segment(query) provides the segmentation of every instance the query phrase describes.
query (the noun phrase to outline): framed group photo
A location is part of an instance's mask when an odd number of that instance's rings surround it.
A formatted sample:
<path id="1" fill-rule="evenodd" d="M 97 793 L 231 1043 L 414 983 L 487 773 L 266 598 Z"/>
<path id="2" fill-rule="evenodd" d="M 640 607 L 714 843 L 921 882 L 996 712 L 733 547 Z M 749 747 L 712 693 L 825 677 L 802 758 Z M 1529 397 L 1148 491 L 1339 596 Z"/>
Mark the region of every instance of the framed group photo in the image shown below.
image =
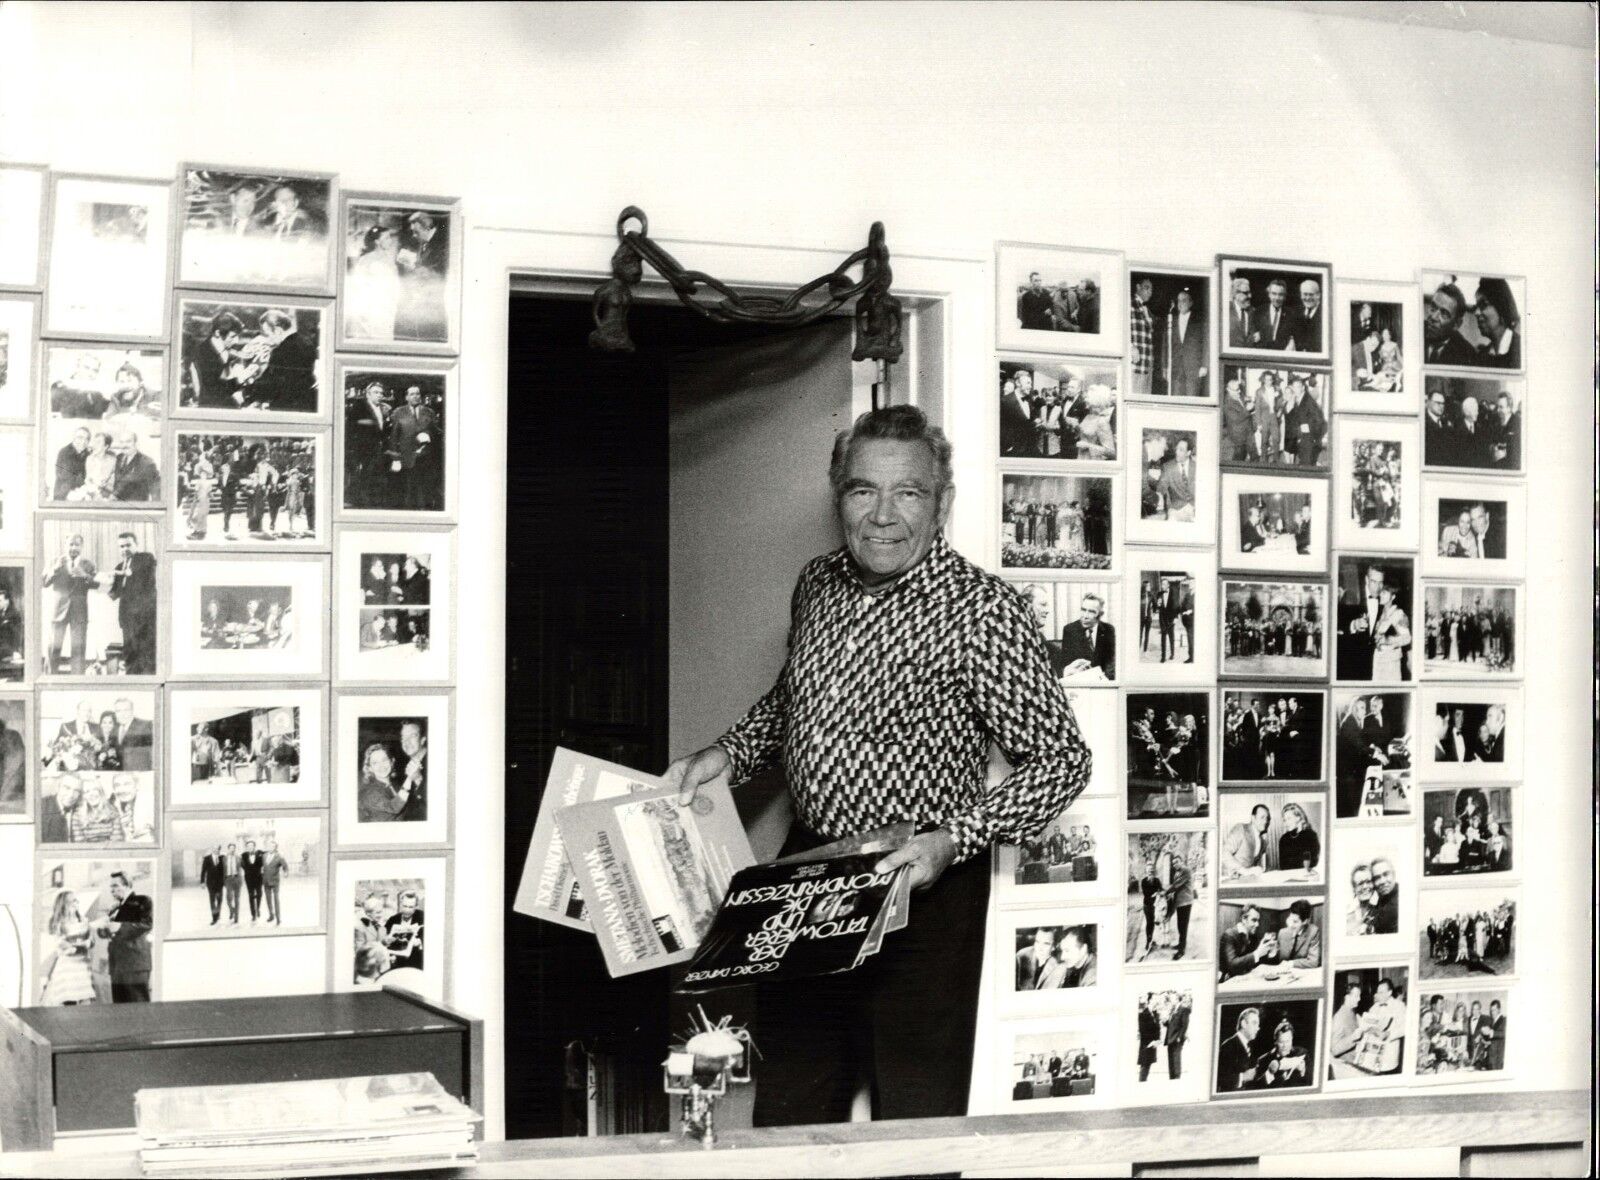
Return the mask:
<path id="1" fill-rule="evenodd" d="M 346 191 L 343 197 L 339 236 L 339 348 L 349 350 L 452 355 L 460 351 L 461 251 L 464 235 L 459 199 Z"/>
<path id="2" fill-rule="evenodd" d="M 1120 356 L 1125 350 L 1128 301 L 1123 254 L 1117 251 L 1001 241 L 997 247 L 997 346 L 1002 350 Z"/>
<path id="3" fill-rule="evenodd" d="M 161 999 L 160 917 L 165 906 L 160 854 L 106 851 L 87 854 L 39 853 L 35 868 L 33 1003 L 42 1006 L 141 1003 Z"/>
<path id="4" fill-rule="evenodd" d="M 1333 589 L 1337 596 L 1334 681 L 1365 684 L 1410 683 L 1416 679 L 1416 639 L 1413 621 L 1415 614 L 1415 558 L 1392 554 L 1338 554 Z"/>
<path id="5" fill-rule="evenodd" d="M 1123 1073 L 1118 1090 L 1120 1102 L 1133 1106 L 1205 1101 L 1208 1092 L 1207 1067 L 1212 1040 L 1211 1023 L 1213 1013 L 1208 990 L 1193 973 L 1175 972 L 1168 975 L 1142 976 L 1129 982 L 1122 999 L 1121 1030 L 1123 1051 L 1118 1055 Z"/>
<path id="6" fill-rule="evenodd" d="M 1340 279 L 1336 285 L 1335 340 L 1336 377 L 1332 407 L 1339 412 L 1369 414 L 1415 414 L 1420 375 L 1421 344 L 1416 327 L 1416 288 L 1413 284 Z"/>
<path id="7" fill-rule="evenodd" d="M 1497 883 L 1469 888 L 1430 889 L 1422 891 L 1418 903 L 1416 932 L 1412 937 L 1418 952 L 1420 978 L 1425 981 L 1460 981 L 1481 986 L 1517 975 L 1520 891 L 1512 885 Z"/>
<path id="8" fill-rule="evenodd" d="M 329 991 L 374 990 L 393 983 L 428 999 L 447 1003 L 447 968 L 452 955 L 450 924 L 450 859 L 444 854 L 369 856 L 336 856 L 332 861 L 333 878 Z"/>
<path id="9" fill-rule="evenodd" d="M 1220 320 L 1221 351 L 1225 357 L 1272 358 L 1286 352 L 1295 354 L 1294 363 L 1328 364 L 1332 359 L 1326 300 L 1330 291 L 1331 268 L 1327 263 L 1306 262 L 1222 255 L 1218 257 L 1221 291 L 1227 305 Z"/>
<path id="10" fill-rule="evenodd" d="M 335 179 L 333 174 L 251 170 L 192 163 L 182 167 L 183 203 L 179 242 L 178 283 L 190 285 L 327 293 L 333 290 L 331 226 L 337 205 Z"/>
<path id="11" fill-rule="evenodd" d="M 1442 883 L 1445 879 L 1478 878 L 1493 874 L 1514 874 L 1520 866 L 1518 842 L 1521 836 L 1520 789 L 1512 786 L 1468 786 L 1425 787 L 1422 802 L 1422 874 L 1429 883 Z"/>
<path id="12" fill-rule="evenodd" d="M 330 509 L 328 498 L 328 432 L 275 427 L 235 427 L 231 425 L 174 428 L 169 469 L 176 471 L 170 514 L 169 548 L 233 550 L 326 550 L 331 546 Z"/>
<path id="13" fill-rule="evenodd" d="M 1128 350 L 1130 381 L 1127 396 L 1134 399 L 1171 400 L 1197 404 L 1216 403 L 1216 389 L 1213 320 L 1216 310 L 1215 270 L 1130 264 L 1128 275 L 1130 302 Z"/>
<path id="14" fill-rule="evenodd" d="M 1479 376 L 1431 373 L 1425 378 L 1422 407 L 1423 463 L 1427 468 L 1476 473 L 1521 474 L 1524 469 L 1524 438 L 1527 382 L 1523 377 Z"/>
<path id="15" fill-rule="evenodd" d="M 302 297 L 271 298 L 234 292 L 180 291 L 175 294 L 177 397 L 173 413 L 179 417 L 246 418 L 279 421 L 325 422 L 330 413 L 332 301 Z"/>
<path id="16" fill-rule="evenodd" d="M 1011 1114 L 1105 1108 L 1113 1104 L 1116 1053 L 1107 1026 L 1114 1023 L 1099 1014 L 1000 1022 L 995 1039 L 993 1072 L 996 1093 L 990 1098 L 995 1112 Z"/>
<path id="17" fill-rule="evenodd" d="M 166 703 L 169 805 L 173 810 L 198 809 L 317 806 L 327 802 L 324 735 L 327 719 L 326 687 L 195 688 L 169 685 Z"/>
<path id="18" fill-rule="evenodd" d="M 1329 869 L 1329 896 L 1334 922 L 1333 945 L 1341 957 L 1405 954 L 1413 944 L 1420 880 L 1412 830 L 1405 827 L 1342 827 L 1333 848 Z"/>
<path id="19" fill-rule="evenodd" d="M 1416 422 L 1398 417 L 1361 417 L 1341 415 L 1335 425 L 1333 468 L 1333 544 L 1342 549 L 1412 550 L 1418 537 L 1421 496 L 1421 453 Z"/>
<path id="20" fill-rule="evenodd" d="M 41 771 L 37 796 L 38 841 L 41 846 L 103 845 L 113 847 L 155 847 L 159 842 L 161 805 L 159 785 L 158 694 L 153 688 L 129 688 L 110 690 L 64 689 L 40 692 L 38 703 L 38 728 Z"/>
<path id="21" fill-rule="evenodd" d="M 340 392 L 337 477 L 341 518 L 428 520 L 445 521 L 455 516 L 457 481 L 455 435 L 458 410 L 456 364 L 432 361 L 341 357 L 336 367 Z"/>
<path id="22" fill-rule="evenodd" d="M 1002 904 L 1039 904 L 1104 900 L 1116 897 L 1120 886 L 1116 860 L 1117 840 L 1121 829 L 1120 804 L 1111 798 L 1086 799 L 1078 798 L 1033 838 L 1018 844 L 997 844 L 995 858 L 997 897 Z"/>
<path id="23" fill-rule="evenodd" d="M 1523 696 L 1520 687 L 1512 685 L 1451 685 L 1429 685 L 1418 691 L 1418 709 L 1426 729 L 1426 738 L 1419 744 L 1419 774 L 1428 782 L 1516 782 L 1522 778 L 1524 735 Z"/>
<path id="24" fill-rule="evenodd" d="M 1320 473 L 1328 464 L 1330 416 L 1328 412 L 1329 371 L 1249 366 L 1238 363 L 1224 363 L 1220 455 L 1223 465 L 1257 468 L 1292 468 Z"/>
<path id="25" fill-rule="evenodd" d="M 1408 818 L 1415 810 L 1413 778 L 1417 762 L 1417 731 L 1414 696 L 1410 690 L 1379 691 L 1340 689 L 1333 693 L 1335 815 L 1340 819 L 1371 821 Z"/>
<path id="26" fill-rule="evenodd" d="M 1001 910 L 990 924 L 988 960 L 991 973 L 998 980 L 1008 980 L 1012 986 L 1002 988 L 1001 1011 L 1007 1016 L 1047 1015 L 1108 1006 L 1116 994 L 1121 972 L 1122 919 L 1117 908 L 1109 904 L 1094 906 L 1051 906 Z"/>
<path id="27" fill-rule="evenodd" d="M 1205 819 L 1212 815 L 1213 780 L 1212 771 L 1216 758 L 1212 692 L 1204 690 L 1144 691 L 1128 690 L 1124 695 L 1124 737 L 1126 752 L 1126 819 L 1131 820 L 1178 820 Z"/>
<path id="28" fill-rule="evenodd" d="M 172 562 L 171 665 L 173 679 L 323 679 L 327 677 L 328 557 L 286 554 L 272 561 L 253 557 L 177 557 Z"/>
<path id="29" fill-rule="evenodd" d="M 1134 405 L 1126 415 L 1128 445 L 1136 456 L 1138 477 L 1128 479 L 1125 534 L 1129 542 L 1205 546 L 1215 543 L 1216 518 L 1210 507 L 1217 499 L 1217 425 L 1215 411 L 1177 406 Z"/>
<path id="30" fill-rule="evenodd" d="M 435 529 L 358 529 L 343 527 L 339 530 L 334 619 L 335 678 L 341 682 L 402 683 L 436 683 L 451 680 L 454 665 L 451 635 L 455 562 L 453 532 Z"/>
<path id="31" fill-rule="evenodd" d="M 167 937 L 171 939 L 252 937 L 316 933 L 325 930 L 326 869 L 329 862 L 325 812 L 259 812 L 213 815 L 174 814 L 169 820 L 168 862 L 169 872 Z"/>
<path id="32" fill-rule="evenodd" d="M 1211 852 L 1213 845 L 1209 828 L 1153 825 L 1126 835 L 1126 859 L 1122 878 L 1124 921 L 1121 950 L 1127 970 L 1154 969 L 1209 964 L 1214 937 L 1211 921 L 1216 871 Z"/>
<path id="33" fill-rule="evenodd" d="M 1115 466 L 1120 459 L 1119 440 L 1120 418 L 1119 401 L 1120 365 L 1114 360 L 1008 355 L 998 361 L 1000 458 L 1080 462 Z"/>
<path id="34" fill-rule="evenodd" d="M 1124 684 L 1204 684 L 1215 679 L 1217 664 L 1216 646 L 1217 582 L 1214 552 L 1202 549 L 1128 549 L 1121 675 Z"/>
<path id="35" fill-rule="evenodd" d="M 25 422 L 34 417 L 34 383 L 38 360 L 40 296 L 27 293 L 0 293 L 0 421 Z"/>
<path id="36" fill-rule="evenodd" d="M 43 677 L 113 677 L 155 679 L 159 672 L 164 613 L 159 602 L 161 553 L 158 523 L 153 518 L 105 515 L 51 515 L 39 519 L 39 630 Z"/>
<path id="37" fill-rule="evenodd" d="M 1495 369 L 1519 373 L 1525 370 L 1522 324 L 1527 305 L 1526 279 L 1515 276 L 1497 276 L 1457 271 L 1423 269 L 1419 280 L 1422 293 L 1425 343 L 1424 366 Z"/>
<path id="38" fill-rule="evenodd" d="M 174 185 L 171 180 L 152 180 L 56 172 L 51 174 L 49 272 L 45 290 L 45 332 L 88 340 L 135 340 L 166 343 L 167 314 L 171 269 L 170 249 Z"/>
<path id="39" fill-rule="evenodd" d="M 339 694 L 336 699 L 333 764 L 335 841 L 338 848 L 365 847 L 448 845 L 452 840 L 451 698 L 447 692 L 393 692 L 377 694 Z"/>
<path id="40" fill-rule="evenodd" d="M 1034 577 L 1095 573 L 1114 574 L 1121 547 L 1117 526 L 1120 476 L 1095 474 L 1039 474 L 1006 471 L 1000 475 L 1000 573 Z"/>
<path id="41" fill-rule="evenodd" d="M 1327 582 L 1319 580 L 1254 580 L 1247 578 L 1222 577 L 1220 593 L 1221 674 L 1228 677 L 1282 679 L 1325 679 L 1328 667 L 1328 637 L 1330 625 Z"/>
<path id="42" fill-rule="evenodd" d="M 1222 474 L 1222 514 L 1219 565 L 1228 570 L 1322 573 L 1328 568 L 1328 482 L 1322 479 L 1235 472 Z"/>
<path id="43" fill-rule="evenodd" d="M 1508 680 L 1520 678 L 1522 666 L 1519 642 L 1523 633 L 1523 587 L 1514 583 L 1459 582 L 1425 579 L 1422 584 L 1423 608 L 1423 679 L 1478 680 Z"/>
<path id="44" fill-rule="evenodd" d="M 1240 783 L 1308 783 L 1326 781 L 1327 692 L 1317 687 L 1264 685 L 1239 688 L 1222 687 L 1222 781 Z"/>
<path id="45" fill-rule="evenodd" d="M 41 285 L 41 260 L 43 255 L 48 169 L 46 165 L 0 162 L 0 289 L 35 290 Z"/>
<path id="46" fill-rule="evenodd" d="M 43 349 L 47 402 L 41 412 L 43 449 L 40 473 L 40 506 L 134 508 L 154 507 L 162 503 L 165 401 L 170 377 L 166 347 L 133 347 L 50 340 Z"/>
<path id="47" fill-rule="evenodd" d="M 1064 685 L 1092 686 L 1114 684 L 1117 678 L 1117 630 L 1120 623 L 1120 584 L 1115 580 L 1028 581 L 1013 577 L 1006 580 L 1027 602 L 1038 624 L 1052 667 Z"/>

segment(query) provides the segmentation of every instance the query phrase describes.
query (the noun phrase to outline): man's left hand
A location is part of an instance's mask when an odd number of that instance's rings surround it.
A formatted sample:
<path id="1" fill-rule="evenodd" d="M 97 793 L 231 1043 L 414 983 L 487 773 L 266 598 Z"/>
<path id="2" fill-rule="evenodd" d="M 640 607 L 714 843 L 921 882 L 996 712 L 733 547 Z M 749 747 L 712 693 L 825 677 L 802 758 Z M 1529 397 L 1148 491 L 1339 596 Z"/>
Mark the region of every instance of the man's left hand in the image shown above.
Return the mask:
<path id="1" fill-rule="evenodd" d="M 924 888 L 934 883 L 953 862 L 957 851 L 953 838 L 947 830 L 942 829 L 914 836 L 905 845 L 881 859 L 873 868 L 879 874 L 890 872 L 903 865 L 909 866 L 910 879 L 913 889 Z"/>

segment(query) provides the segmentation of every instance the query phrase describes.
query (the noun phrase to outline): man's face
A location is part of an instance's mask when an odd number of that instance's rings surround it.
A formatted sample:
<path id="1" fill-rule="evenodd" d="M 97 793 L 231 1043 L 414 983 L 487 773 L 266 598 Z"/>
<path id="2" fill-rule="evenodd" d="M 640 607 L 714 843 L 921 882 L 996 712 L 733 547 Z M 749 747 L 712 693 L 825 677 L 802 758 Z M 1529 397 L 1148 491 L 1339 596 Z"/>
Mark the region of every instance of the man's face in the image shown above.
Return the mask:
<path id="1" fill-rule="evenodd" d="M 1270 306 L 1275 310 L 1282 309 L 1286 298 L 1287 286 L 1283 282 L 1275 280 L 1268 285 L 1267 292 Z"/>
<path id="2" fill-rule="evenodd" d="M 286 218 L 298 210 L 299 200 L 296 192 L 287 186 L 280 186 L 275 191 L 273 197 L 273 203 L 275 211 L 280 218 Z"/>
<path id="3" fill-rule="evenodd" d="M 1249 522 L 1253 525 L 1259 525 L 1262 518 L 1262 511 L 1260 507 L 1256 505 L 1252 505 L 1247 508 L 1247 517 Z"/>
<path id="4" fill-rule="evenodd" d="M 1054 938 L 1052 932 L 1048 929 L 1038 929 L 1035 934 L 1033 948 L 1036 956 L 1043 957 L 1049 955 L 1054 947 Z"/>
<path id="5" fill-rule="evenodd" d="M 266 843 L 266 850 L 270 853 L 276 853 L 278 848 L 276 840 L 269 839 Z"/>
<path id="6" fill-rule="evenodd" d="M 1508 423 L 1513 413 L 1511 399 L 1508 394 L 1502 393 L 1496 398 L 1496 407 L 1501 423 Z"/>
<path id="7" fill-rule="evenodd" d="M 1321 296 L 1320 285 L 1312 280 L 1306 280 L 1300 284 L 1299 292 L 1302 308 L 1308 317 L 1316 314 L 1320 306 Z"/>
<path id="8" fill-rule="evenodd" d="M 1481 505 L 1475 505 L 1470 511 L 1470 521 L 1472 531 L 1479 536 L 1485 535 L 1489 527 L 1489 515 L 1487 509 Z"/>
<path id="9" fill-rule="evenodd" d="M 1258 833 L 1264 834 L 1270 825 L 1270 811 L 1263 806 L 1259 806 L 1252 811 L 1252 823 Z"/>
<path id="10" fill-rule="evenodd" d="M 125 431 L 120 431 L 112 437 L 112 451 L 119 456 L 128 456 L 135 450 L 135 441 L 131 432 Z"/>
<path id="11" fill-rule="evenodd" d="M 1299 915 L 1290 911 L 1285 916 L 1285 928 L 1291 935 L 1303 925 L 1303 922 Z"/>
<path id="12" fill-rule="evenodd" d="M 1242 278 L 1235 278 L 1231 284 L 1231 296 L 1236 309 L 1247 310 L 1251 307 L 1252 297 L 1249 281 Z"/>
<path id="13" fill-rule="evenodd" d="M 1463 399 L 1460 408 L 1463 425 L 1474 426 L 1479 415 L 1479 406 L 1476 399 L 1470 397 Z"/>
<path id="14" fill-rule="evenodd" d="M 119 538 L 119 550 L 122 557 L 125 561 L 130 558 L 137 551 L 133 539 L 126 537 Z"/>
<path id="15" fill-rule="evenodd" d="M 1296 403 L 1304 399 L 1307 387 L 1304 382 L 1297 379 L 1290 382 L 1289 387 L 1289 393 Z"/>
<path id="16" fill-rule="evenodd" d="M 127 775 L 118 775 L 113 780 L 113 794 L 118 802 L 126 805 L 133 803 L 137 795 L 137 789 L 134 779 Z"/>
<path id="17" fill-rule="evenodd" d="M 434 235 L 436 227 L 431 217 L 422 216 L 414 219 L 411 223 L 411 229 L 414 237 L 423 244 L 429 242 Z"/>
<path id="18" fill-rule="evenodd" d="M 1070 967 L 1079 967 L 1086 961 L 1088 954 L 1086 946 L 1075 937 L 1070 934 L 1063 939 L 1061 946 L 1063 959 Z"/>
<path id="19" fill-rule="evenodd" d="M 64 777 L 59 781 L 57 789 L 57 799 L 59 808 L 64 812 L 71 810 L 77 806 L 82 796 L 82 788 L 78 779 Z"/>
<path id="20" fill-rule="evenodd" d="M 1086 597 L 1080 604 L 1080 621 L 1084 627 L 1091 628 L 1097 625 L 1101 615 L 1102 608 L 1097 599 Z"/>
<path id="21" fill-rule="evenodd" d="M 1258 1013 L 1248 1012 L 1243 1017 L 1240 1026 L 1241 1033 L 1245 1040 L 1252 1041 L 1256 1038 L 1260 1027 L 1260 1018 Z"/>
<path id="22" fill-rule="evenodd" d="M 416 386 L 412 386 L 407 389 L 405 396 L 407 405 L 413 408 L 420 406 L 422 399 L 420 388 Z"/>
<path id="23" fill-rule="evenodd" d="M 238 189 L 230 195 L 230 203 L 234 215 L 239 218 L 247 218 L 253 214 L 257 204 L 257 198 L 253 189 Z"/>
<path id="24" fill-rule="evenodd" d="M 1459 319 L 1462 309 L 1456 300 L 1443 290 L 1436 290 L 1429 299 L 1425 309 L 1424 329 L 1426 338 L 1435 341 L 1442 340 L 1449 336 Z"/>
<path id="25" fill-rule="evenodd" d="M 120 700 L 116 703 L 115 711 L 119 727 L 126 729 L 133 723 L 135 710 L 131 701 Z"/>
<path id="26" fill-rule="evenodd" d="M 376 919 L 381 911 L 381 901 L 375 896 L 369 896 L 363 903 L 363 910 L 366 916 L 370 919 Z"/>
<path id="27" fill-rule="evenodd" d="M 1178 463 L 1181 467 L 1187 465 L 1190 455 L 1190 450 L 1188 440 L 1180 438 L 1177 442 L 1175 448 L 1175 456 Z"/>
<path id="28" fill-rule="evenodd" d="M 73 448 L 81 453 L 87 451 L 90 439 L 90 434 L 88 430 L 84 428 L 79 428 L 72 434 L 72 444 Z"/>
<path id="29" fill-rule="evenodd" d="M 1042 282 L 1039 272 L 1032 272 L 1029 276 L 1029 281 L 1030 289 L 1036 292 L 1042 290 Z"/>
<path id="30" fill-rule="evenodd" d="M 1147 303 L 1153 295 L 1153 285 L 1151 281 L 1147 279 L 1141 279 L 1136 287 L 1136 295 L 1141 303 Z"/>
<path id="31" fill-rule="evenodd" d="M 1033 378 L 1030 370 L 1018 370 L 1015 379 L 1019 393 L 1024 397 L 1030 396 L 1033 389 Z"/>
<path id="32" fill-rule="evenodd" d="M 1193 296 L 1186 290 L 1181 290 L 1176 297 L 1176 306 L 1180 315 L 1186 315 L 1191 313 L 1193 305 Z"/>
<path id="33" fill-rule="evenodd" d="M 244 846 L 245 852 L 248 853 L 255 851 L 255 841 L 247 840 Z"/>
<path id="34" fill-rule="evenodd" d="M 1259 928 L 1261 922 L 1259 911 L 1252 909 L 1248 909 L 1242 915 L 1240 921 L 1240 927 L 1246 934 L 1254 934 Z"/>
<path id="35" fill-rule="evenodd" d="M 1352 873 L 1352 888 L 1355 898 L 1362 903 L 1369 903 L 1373 895 L 1373 881 L 1371 872 L 1366 866 L 1359 866 Z"/>
<path id="36" fill-rule="evenodd" d="M 117 389 L 122 392 L 130 392 L 139 385 L 139 376 L 129 369 L 120 369 L 116 375 Z"/>
<path id="37" fill-rule="evenodd" d="M 119 903 L 125 899 L 131 891 L 130 887 L 119 877 L 114 877 L 110 879 L 109 888 L 112 895 Z"/>
<path id="38" fill-rule="evenodd" d="M 1365 580 L 1365 588 L 1367 597 L 1375 597 L 1384 585 L 1385 577 L 1383 570 L 1377 567 L 1371 567 L 1366 571 Z"/>
<path id="39" fill-rule="evenodd" d="M 400 736 L 402 750 L 409 756 L 413 757 L 421 750 L 421 740 L 419 727 L 414 724 L 408 723 L 402 726 Z"/>
<path id="40" fill-rule="evenodd" d="M 840 524 L 849 549 L 867 585 L 881 584 L 905 573 L 925 557 L 946 520 L 954 492 L 953 485 L 940 486 L 938 466 L 928 445 L 915 441 L 868 439 L 852 445 L 837 503 Z"/>
<path id="41" fill-rule="evenodd" d="M 1435 391 L 1428 394 L 1427 406 L 1429 417 L 1437 421 L 1442 419 L 1445 406 L 1445 398 L 1442 393 Z"/>
<path id="42" fill-rule="evenodd" d="M 67 553 L 68 557 L 75 560 L 80 556 L 83 546 L 82 537 L 74 535 L 68 539 L 67 546 Z"/>

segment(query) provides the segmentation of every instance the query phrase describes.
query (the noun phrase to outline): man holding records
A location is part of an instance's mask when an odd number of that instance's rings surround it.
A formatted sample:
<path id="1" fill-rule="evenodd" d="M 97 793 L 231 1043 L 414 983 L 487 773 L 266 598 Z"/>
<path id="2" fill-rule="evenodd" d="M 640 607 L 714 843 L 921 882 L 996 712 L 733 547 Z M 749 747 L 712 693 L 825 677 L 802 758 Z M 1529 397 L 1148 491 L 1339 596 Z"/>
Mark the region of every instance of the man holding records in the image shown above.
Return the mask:
<path id="1" fill-rule="evenodd" d="M 788 656 L 775 685 L 716 744 L 671 764 L 665 778 L 687 803 L 701 785 L 723 776 L 736 785 L 781 759 L 797 815 L 783 855 L 904 820 L 918 824 L 918 834 L 875 866 L 881 873 L 907 865 L 915 893 L 907 927 L 885 939 L 881 952 L 852 972 L 760 987 L 755 1039 L 761 1048 L 754 1122 L 763 1126 L 847 1121 L 858 1077 L 871 1076 L 880 1118 L 965 1115 L 981 969 L 991 842 L 1034 839 L 1085 787 L 1092 763 L 1027 603 L 1005 583 L 961 558 L 941 537 L 953 497 L 949 441 L 917 408 L 901 405 L 865 413 L 836 439 L 829 475 L 845 546 L 806 565 L 794 590 Z M 997 743 L 1014 770 L 991 790 L 984 789 L 990 741 Z"/>

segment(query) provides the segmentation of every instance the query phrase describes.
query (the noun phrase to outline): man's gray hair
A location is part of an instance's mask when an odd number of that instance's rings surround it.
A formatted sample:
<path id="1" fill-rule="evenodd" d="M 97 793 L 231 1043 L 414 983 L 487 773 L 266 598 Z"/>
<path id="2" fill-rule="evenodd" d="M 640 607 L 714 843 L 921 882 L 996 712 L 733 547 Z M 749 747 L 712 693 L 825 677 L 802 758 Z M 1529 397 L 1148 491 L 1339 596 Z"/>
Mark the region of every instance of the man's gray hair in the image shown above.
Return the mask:
<path id="1" fill-rule="evenodd" d="M 926 415 L 919 408 L 909 405 L 894 405 L 862 413 L 848 429 L 839 432 L 836 437 L 830 462 L 829 477 L 835 496 L 842 491 L 851 448 L 858 441 L 875 439 L 924 443 L 929 449 L 938 469 L 939 489 L 952 485 L 952 446 L 942 429 L 929 423 Z"/>

